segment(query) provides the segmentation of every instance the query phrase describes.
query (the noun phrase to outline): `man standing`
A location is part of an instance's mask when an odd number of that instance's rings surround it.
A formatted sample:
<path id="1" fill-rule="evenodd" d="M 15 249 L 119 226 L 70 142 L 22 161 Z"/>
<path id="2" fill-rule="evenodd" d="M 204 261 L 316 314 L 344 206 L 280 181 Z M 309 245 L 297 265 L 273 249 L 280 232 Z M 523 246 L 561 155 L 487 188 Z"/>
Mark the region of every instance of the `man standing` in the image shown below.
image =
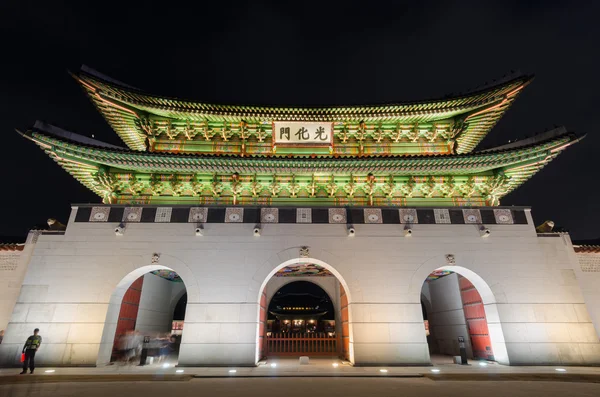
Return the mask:
<path id="1" fill-rule="evenodd" d="M 19 374 L 26 374 L 28 365 L 29 366 L 31 375 L 34 373 L 35 365 L 34 359 L 35 355 L 41 344 L 43 338 L 39 335 L 39 329 L 37 328 L 34 330 L 34 334 L 27 339 L 22 352 L 26 355 L 23 364 L 23 371 Z"/>

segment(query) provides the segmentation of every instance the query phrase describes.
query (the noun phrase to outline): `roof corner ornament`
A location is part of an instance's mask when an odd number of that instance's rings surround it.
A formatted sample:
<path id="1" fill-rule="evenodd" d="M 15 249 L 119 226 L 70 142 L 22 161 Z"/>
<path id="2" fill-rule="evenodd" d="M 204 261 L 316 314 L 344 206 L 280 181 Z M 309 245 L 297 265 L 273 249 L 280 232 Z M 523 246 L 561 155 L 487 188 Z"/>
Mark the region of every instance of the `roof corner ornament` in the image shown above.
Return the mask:
<path id="1" fill-rule="evenodd" d="M 455 258 L 453 254 L 447 254 L 446 257 L 446 261 L 449 266 L 454 266 L 456 263 Z"/>
<path id="2" fill-rule="evenodd" d="M 158 264 L 159 262 L 160 257 L 160 253 L 155 253 L 152 255 L 151 262 L 153 264 Z"/>
<path id="3" fill-rule="evenodd" d="M 310 254 L 308 246 L 302 246 L 301 248 L 300 246 L 299 254 L 301 258 L 308 258 Z"/>

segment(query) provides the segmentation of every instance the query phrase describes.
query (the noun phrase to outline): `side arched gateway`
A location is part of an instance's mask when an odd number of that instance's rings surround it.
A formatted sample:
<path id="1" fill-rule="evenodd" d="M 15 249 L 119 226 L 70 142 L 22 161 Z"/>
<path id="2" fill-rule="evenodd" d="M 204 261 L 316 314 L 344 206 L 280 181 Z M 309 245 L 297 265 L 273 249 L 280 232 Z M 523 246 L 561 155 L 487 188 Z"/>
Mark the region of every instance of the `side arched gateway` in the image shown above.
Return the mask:
<path id="1" fill-rule="evenodd" d="M 149 358 L 146 363 L 176 364 L 182 336 L 187 298 L 187 288 L 180 275 L 172 269 L 164 266 L 152 265 L 138 268 L 126 275 L 111 294 L 96 365 L 104 365 L 116 361 L 132 364 L 138 364 L 144 338 L 150 341 L 146 345 Z"/>
<path id="2" fill-rule="evenodd" d="M 498 316 L 498 311 L 495 297 L 491 289 L 484 279 L 472 270 L 465 267 L 453 265 L 447 265 L 430 270 L 426 267 L 419 272 L 429 271 L 421 285 L 420 297 L 423 310 L 423 317 L 430 355 L 433 363 L 443 363 L 452 361 L 452 356 L 460 355 L 458 337 L 464 338 L 468 356 L 472 359 L 496 361 L 502 364 L 509 364 L 508 356 L 502 329 Z"/>

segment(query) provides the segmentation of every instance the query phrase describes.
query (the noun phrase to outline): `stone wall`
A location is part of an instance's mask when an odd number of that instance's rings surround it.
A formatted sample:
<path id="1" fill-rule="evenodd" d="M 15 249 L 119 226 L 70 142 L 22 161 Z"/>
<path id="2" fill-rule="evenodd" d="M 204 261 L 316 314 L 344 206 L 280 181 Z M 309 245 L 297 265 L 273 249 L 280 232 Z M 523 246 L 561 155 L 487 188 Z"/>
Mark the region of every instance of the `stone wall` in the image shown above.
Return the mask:
<path id="1" fill-rule="evenodd" d="M 402 224 L 355 224 L 356 236 L 348 237 L 346 224 L 263 224 L 261 236 L 253 236 L 253 223 L 206 223 L 202 236 L 195 236 L 195 223 L 128 223 L 122 236 L 114 235 L 115 222 L 74 222 L 77 210 L 74 206 L 65 236 L 41 236 L 34 250 L 4 342 L 0 347 L 0 364 L 15 366 L 23 341 L 35 326 L 41 328 L 45 343 L 39 354 L 40 363 L 56 365 L 92 365 L 104 363 L 111 346 L 120 298 L 132 281 L 152 270 L 164 268 L 175 270 L 184 281 L 189 295 L 179 365 L 255 365 L 257 361 L 259 301 L 263 289 L 276 271 L 285 266 L 306 261 L 326 267 L 334 274 L 347 292 L 349 303 L 350 360 L 359 365 L 430 363 L 420 303 L 423 283 L 432 270 L 446 266 L 473 282 L 483 299 L 494 352 L 498 362 L 506 364 L 600 364 L 600 343 L 585 304 L 599 306 L 597 298 L 582 293 L 582 282 L 577 273 L 578 263 L 567 237 L 538 238 L 527 210 L 527 224 L 490 224 L 491 236 L 482 239 L 479 224 L 412 224 L 412 237 L 404 237 Z M 309 258 L 300 258 L 300 246 L 309 246 Z"/>
<path id="2" fill-rule="evenodd" d="M 186 285 L 182 283 L 178 283 L 167 280 L 152 274 L 145 274 L 144 279 L 135 330 L 142 332 L 159 333 L 171 332 L 174 309 L 177 302 L 177 296 L 181 297 Z"/>
<path id="3" fill-rule="evenodd" d="M 428 282 L 428 293 L 430 300 L 431 308 L 428 312 L 431 336 L 434 341 L 438 353 L 447 355 L 456 356 L 460 355 L 460 351 L 458 343 L 458 337 L 461 336 L 465 338 L 465 342 L 468 357 L 473 357 L 469 333 L 466 322 L 459 288 L 458 275 L 454 273 L 432 281 Z"/>
<path id="4" fill-rule="evenodd" d="M 585 300 L 587 310 L 598 334 L 600 335 L 600 246 L 595 246 L 581 247 L 575 247 L 575 252 L 570 254 L 577 260 L 578 266 L 574 266 L 574 273 Z"/>
<path id="5" fill-rule="evenodd" d="M 21 285 L 26 273 L 29 260 L 38 236 L 39 232 L 33 231 L 29 233 L 25 244 L 8 244 L 0 247 L 0 330 L 5 330 L 11 318 L 15 304 L 19 296 Z"/>

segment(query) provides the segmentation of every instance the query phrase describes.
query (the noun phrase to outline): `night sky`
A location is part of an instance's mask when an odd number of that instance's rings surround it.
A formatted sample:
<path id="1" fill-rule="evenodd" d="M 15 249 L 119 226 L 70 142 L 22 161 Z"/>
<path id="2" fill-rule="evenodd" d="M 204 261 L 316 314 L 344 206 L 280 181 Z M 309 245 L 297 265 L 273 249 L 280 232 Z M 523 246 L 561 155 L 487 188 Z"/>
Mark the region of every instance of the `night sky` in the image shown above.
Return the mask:
<path id="1" fill-rule="evenodd" d="M 3 179 L 1 201 L 0 242 L 23 240 L 28 230 L 54 216 L 66 224 L 71 203 L 100 203 L 100 198 L 78 183 L 38 148 L 15 132 L 15 128 L 27 130 L 37 118 L 99 140 L 124 146 L 68 73 L 85 64 L 116 79 L 152 93 L 216 103 L 279 105 L 332 105 L 388 103 L 434 98 L 471 89 L 515 71 L 537 75 L 479 148 L 493 147 L 561 125 L 578 134 L 588 134 L 585 140 L 567 150 L 529 181 L 500 202 L 504 205 L 531 205 L 536 223 L 549 219 L 570 231 L 574 240 L 599 238 L 600 213 L 596 204 L 599 191 L 597 174 L 599 141 L 598 118 L 600 78 L 599 73 L 600 6 L 598 2 L 530 2 L 527 6 L 519 1 L 460 3 L 349 2 L 252 2 L 236 4 L 228 1 L 196 2 L 196 8 L 162 3 L 160 9 L 149 2 L 129 7 L 123 1 L 116 8 L 105 2 L 45 2 L 5 1 L 0 4 L 0 29 L 2 40 L 0 86 L 2 146 L 1 165 Z"/>

